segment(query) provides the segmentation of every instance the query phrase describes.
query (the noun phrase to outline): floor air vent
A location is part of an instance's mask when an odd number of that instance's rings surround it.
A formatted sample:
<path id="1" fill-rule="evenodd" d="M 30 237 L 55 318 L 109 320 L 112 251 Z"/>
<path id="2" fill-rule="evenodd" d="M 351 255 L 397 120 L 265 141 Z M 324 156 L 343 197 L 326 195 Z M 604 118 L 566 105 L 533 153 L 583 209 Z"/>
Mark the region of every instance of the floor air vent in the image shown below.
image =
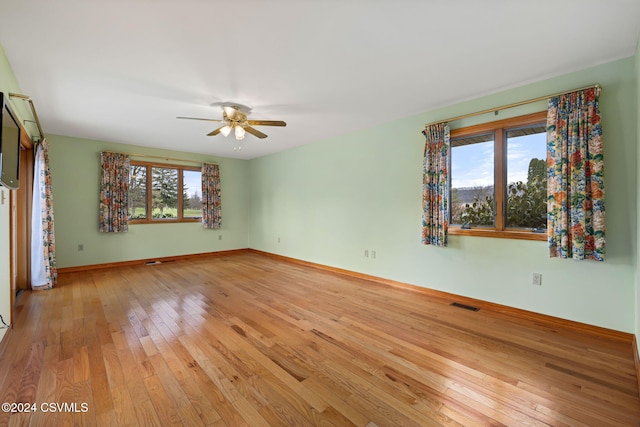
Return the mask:
<path id="1" fill-rule="evenodd" d="M 475 312 L 479 311 L 479 308 L 468 305 L 463 304 L 455 302 L 454 302 L 450 304 L 452 306 Z"/>

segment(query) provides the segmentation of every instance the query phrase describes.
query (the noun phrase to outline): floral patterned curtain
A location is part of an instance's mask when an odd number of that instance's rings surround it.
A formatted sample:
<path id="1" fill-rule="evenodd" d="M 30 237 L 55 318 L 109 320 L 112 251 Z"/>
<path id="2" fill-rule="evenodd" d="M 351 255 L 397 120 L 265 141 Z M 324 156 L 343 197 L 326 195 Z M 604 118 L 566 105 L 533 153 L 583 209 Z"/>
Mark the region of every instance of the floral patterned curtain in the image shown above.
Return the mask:
<path id="1" fill-rule="evenodd" d="M 101 152 L 101 180 L 100 197 L 99 230 L 102 232 L 128 232 L 128 187 L 130 167 L 130 160 L 128 155 L 119 153 Z"/>
<path id="2" fill-rule="evenodd" d="M 577 260 L 588 259 L 600 261 L 605 260 L 605 217 L 604 194 L 604 168 L 602 134 L 599 109 L 599 88 L 590 88 L 549 99 L 547 122 L 548 211 L 548 242 L 551 257 L 572 258 Z"/>
<path id="3" fill-rule="evenodd" d="M 219 229 L 221 226 L 221 193 L 219 168 L 217 164 L 210 164 L 204 163 L 201 170 L 202 184 L 202 208 L 203 212 L 202 219 L 203 227 L 209 229 Z"/>
<path id="4" fill-rule="evenodd" d="M 48 144 L 45 138 L 37 147 L 34 170 L 32 209 L 31 264 L 31 285 L 34 290 L 51 289 L 57 282 L 57 275 L 55 251 L 55 242 L 54 221 L 53 202 L 51 184 L 51 175 L 49 165 Z"/>
<path id="5" fill-rule="evenodd" d="M 449 177 L 450 130 L 448 124 L 444 123 L 427 126 L 423 132 L 426 138 L 423 167 L 423 207 L 422 230 L 422 243 L 426 245 L 431 244 L 437 246 L 446 246 L 448 233 L 448 217 Z"/>

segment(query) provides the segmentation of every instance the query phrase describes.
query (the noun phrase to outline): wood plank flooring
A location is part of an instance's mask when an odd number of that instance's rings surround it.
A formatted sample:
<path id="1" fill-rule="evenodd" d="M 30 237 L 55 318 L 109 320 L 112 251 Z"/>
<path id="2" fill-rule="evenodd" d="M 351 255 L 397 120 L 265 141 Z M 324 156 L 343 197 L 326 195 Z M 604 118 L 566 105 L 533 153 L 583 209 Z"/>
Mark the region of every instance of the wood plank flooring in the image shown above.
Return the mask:
<path id="1" fill-rule="evenodd" d="M 36 412 L 0 413 L 0 425 L 205 426 L 478 426 L 497 425 L 520 426 L 640 426 L 640 401 L 630 341 L 522 319 L 486 309 L 474 312 L 450 306 L 451 301 L 418 292 L 340 275 L 252 253 L 229 255 L 131 267 L 62 274 L 58 288 L 20 296 L 14 328 L 0 360 L 0 402 L 24 402 L 36 405 Z M 52 402 L 71 405 L 52 412 Z"/>

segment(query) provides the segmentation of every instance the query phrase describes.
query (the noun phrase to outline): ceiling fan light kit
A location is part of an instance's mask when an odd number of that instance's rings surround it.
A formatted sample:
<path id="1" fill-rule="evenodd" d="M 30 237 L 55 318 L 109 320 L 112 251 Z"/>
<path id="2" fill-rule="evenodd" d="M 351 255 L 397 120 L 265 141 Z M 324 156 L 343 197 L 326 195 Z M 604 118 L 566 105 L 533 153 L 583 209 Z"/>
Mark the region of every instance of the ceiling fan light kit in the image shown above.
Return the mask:
<path id="1" fill-rule="evenodd" d="M 233 129 L 228 125 L 226 125 L 221 128 L 220 127 L 220 132 L 223 136 L 227 137 L 231 131 Z"/>
<path id="2" fill-rule="evenodd" d="M 236 125 L 235 128 L 235 136 L 236 140 L 240 140 L 244 139 L 245 133 L 245 131 L 242 126 L 238 125 Z"/>
<path id="3" fill-rule="evenodd" d="M 236 140 L 243 140 L 247 132 L 261 139 L 267 138 L 266 134 L 254 128 L 253 126 L 278 126 L 282 127 L 286 126 L 286 122 L 282 121 L 262 120 L 247 120 L 247 114 L 241 111 L 239 106 L 223 106 L 223 119 L 213 119 L 189 117 L 176 117 L 180 119 L 201 120 L 205 121 L 220 122 L 225 124 L 207 134 L 207 136 L 213 136 L 220 134 L 227 137 L 233 129 Z"/>

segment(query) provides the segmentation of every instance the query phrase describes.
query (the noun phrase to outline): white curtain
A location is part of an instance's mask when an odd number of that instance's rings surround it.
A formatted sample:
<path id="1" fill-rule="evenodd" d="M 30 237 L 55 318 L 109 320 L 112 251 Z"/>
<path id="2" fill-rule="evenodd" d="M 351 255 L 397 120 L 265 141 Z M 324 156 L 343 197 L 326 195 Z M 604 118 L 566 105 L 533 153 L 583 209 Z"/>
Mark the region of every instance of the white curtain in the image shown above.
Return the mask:
<path id="1" fill-rule="evenodd" d="M 55 237 L 53 223 L 53 205 L 51 189 L 51 178 L 48 157 L 48 148 L 46 140 L 37 145 L 35 158 L 31 226 L 32 233 L 31 242 L 31 285 L 33 290 L 50 289 L 55 285 L 57 280 L 57 274 L 55 258 Z"/>

